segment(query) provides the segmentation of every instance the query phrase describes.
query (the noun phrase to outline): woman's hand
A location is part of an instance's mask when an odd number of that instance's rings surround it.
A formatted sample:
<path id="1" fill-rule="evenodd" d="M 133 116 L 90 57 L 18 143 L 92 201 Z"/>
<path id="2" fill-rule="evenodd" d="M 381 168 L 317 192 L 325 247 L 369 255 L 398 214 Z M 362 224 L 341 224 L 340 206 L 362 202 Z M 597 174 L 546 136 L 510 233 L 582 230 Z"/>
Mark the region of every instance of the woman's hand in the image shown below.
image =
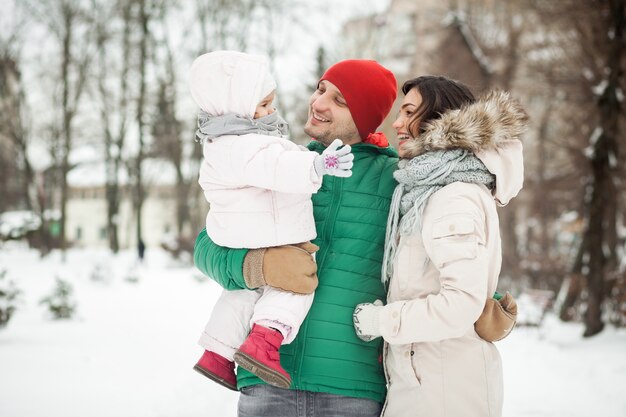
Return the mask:
<path id="1" fill-rule="evenodd" d="M 383 306 L 382 300 L 377 300 L 373 303 L 366 303 L 358 304 L 355 309 L 353 315 L 353 322 L 357 336 L 362 340 L 368 342 L 382 335 L 379 329 L 379 316 Z"/>

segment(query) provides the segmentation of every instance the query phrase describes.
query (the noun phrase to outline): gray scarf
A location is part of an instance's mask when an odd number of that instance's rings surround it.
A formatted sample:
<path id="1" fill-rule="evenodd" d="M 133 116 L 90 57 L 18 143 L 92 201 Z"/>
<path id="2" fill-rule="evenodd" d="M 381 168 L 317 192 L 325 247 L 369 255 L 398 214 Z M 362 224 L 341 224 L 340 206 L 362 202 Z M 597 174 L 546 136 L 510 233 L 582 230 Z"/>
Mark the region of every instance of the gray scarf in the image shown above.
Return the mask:
<path id="1" fill-rule="evenodd" d="M 387 225 L 384 255 L 382 270 L 382 279 L 385 284 L 393 273 L 393 263 L 398 243 L 398 232 L 403 235 L 411 234 L 421 229 L 421 225 L 423 211 L 430 196 L 445 186 L 455 182 L 483 184 L 490 189 L 495 188 L 495 176 L 489 172 L 485 165 L 470 151 L 459 149 L 452 149 L 428 152 L 409 160 L 400 160 L 398 169 L 394 173 L 394 177 L 399 183 L 393 194 Z"/>
<path id="2" fill-rule="evenodd" d="M 281 137 L 288 136 L 288 125 L 275 110 L 272 114 L 256 119 L 249 118 L 232 113 L 219 116 L 213 116 L 201 110 L 198 115 L 198 128 L 196 132 L 196 141 L 202 143 L 207 140 L 210 141 L 221 136 L 230 135 L 260 134 Z"/>

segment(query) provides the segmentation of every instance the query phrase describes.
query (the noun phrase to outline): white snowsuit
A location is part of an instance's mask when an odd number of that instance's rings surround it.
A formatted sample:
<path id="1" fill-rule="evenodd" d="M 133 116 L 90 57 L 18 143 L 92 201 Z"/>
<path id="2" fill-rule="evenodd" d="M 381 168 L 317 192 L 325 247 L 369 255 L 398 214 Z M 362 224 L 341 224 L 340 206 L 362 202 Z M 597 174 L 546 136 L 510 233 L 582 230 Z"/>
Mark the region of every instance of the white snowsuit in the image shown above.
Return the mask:
<path id="1" fill-rule="evenodd" d="M 210 205 L 206 226 L 207 234 L 218 245 L 235 248 L 260 248 L 307 242 L 316 237 L 311 196 L 321 185 L 321 178 L 313 169 L 314 152 L 304 151 L 286 138 L 256 134 L 249 134 L 241 136 L 225 135 L 204 143 L 199 182 Z M 215 352 L 231 360 L 235 352 L 247 336 L 253 323 L 278 329 L 284 336 L 283 345 L 293 341 L 312 303 L 313 295 L 300 295 L 267 287 L 255 290 L 223 291 L 198 342 L 204 349 Z M 192 65 L 190 79 L 191 93 L 197 104 L 209 114 L 218 116 L 229 113 L 252 117 L 257 104 L 277 86 L 269 74 L 267 60 L 263 57 L 234 52 L 221 51 L 202 55 Z"/>

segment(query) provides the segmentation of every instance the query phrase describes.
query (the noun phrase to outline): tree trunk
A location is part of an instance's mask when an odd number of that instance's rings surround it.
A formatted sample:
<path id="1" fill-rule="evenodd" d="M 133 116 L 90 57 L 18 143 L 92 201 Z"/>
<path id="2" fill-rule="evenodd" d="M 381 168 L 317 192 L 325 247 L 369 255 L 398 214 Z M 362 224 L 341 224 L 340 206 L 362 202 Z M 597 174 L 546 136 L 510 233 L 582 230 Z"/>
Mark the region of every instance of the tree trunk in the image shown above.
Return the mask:
<path id="1" fill-rule="evenodd" d="M 517 223 L 516 216 L 516 212 L 513 207 L 514 203 L 512 202 L 504 208 L 498 210 L 500 219 L 500 228 L 502 236 L 502 270 L 505 274 L 510 276 L 514 281 L 520 278 L 520 258 L 518 247 L 519 243 L 515 229 Z"/>
<path id="2" fill-rule="evenodd" d="M 71 125 L 73 116 L 73 112 L 70 108 L 70 86 L 69 71 L 72 58 L 71 50 L 72 46 L 72 33 L 74 20 L 72 15 L 73 13 L 69 5 L 64 3 L 61 6 L 64 24 L 64 29 L 62 43 L 62 52 L 63 56 L 61 66 L 62 93 L 63 131 L 63 138 L 61 162 L 61 210 L 60 229 L 61 249 L 63 253 L 63 258 L 65 261 L 65 252 L 67 248 L 66 216 L 68 193 L 67 175 L 69 171 L 69 153 L 71 149 L 72 138 Z"/>
<path id="3" fill-rule="evenodd" d="M 107 77 L 108 70 L 107 50 L 109 38 L 108 25 L 111 15 L 106 14 L 98 20 L 96 25 L 98 33 L 97 44 L 100 58 L 98 82 L 101 104 L 101 119 L 104 127 L 106 183 L 105 188 L 107 207 L 107 234 L 109 242 L 109 247 L 114 254 L 120 250 L 119 239 L 119 213 L 121 197 L 121 191 L 119 181 L 119 171 L 122 164 L 122 149 L 125 141 L 127 130 L 128 86 L 127 80 L 130 64 L 129 60 L 130 50 L 131 9 L 132 1 L 124 1 L 121 13 L 123 22 L 122 43 L 122 69 L 119 75 L 119 100 L 112 105 L 109 99 L 110 94 L 107 90 L 105 81 Z M 118 114 L 120 119 L 116 130 L 111 119 L 111 114 Z"/>
<path id="4" fill-rule="evenodd" d="M 34 174 L 28 156 L 28 135 L 24 125 L 23 110 L 26 105 L 21 74 L 21 63 L 12 57 L 8 47 L 3 44 L 0 60 L 0 134 L 6 135 L 13 144 L 16 152 L 15 158 L 7 153 L 3 154 L 2 180 L 0 182 L 0 195 L 4 196 L 0 202 L 0 213 L 8 208 L 20 207 L 22 203 L 27 210 L 32 211 L 34 206 L 31 192 L 33 184 Z M 18 178 L 20 182 L 19 188 L 16 192 L 15 201 L 11 201 L 9 193 L 13 191 L 7 186 L 11 178 Z M 23 165 L 21 173 L 18 167 L 20 161 Z M 14 167 L 16 172 L 11 172 L 10 167 Z M 8 159 L 12 159 L 7 164 L 3 161 Z"/>
<path id="5" fill-rule="evenodd" d="M 28 158 L 27 139 L 24 132 L 22 132 L 22 136 L 20 140 L 20 150 L 22 162 L 24 166 L 24 172 L 22 186 L 23 198 L 26 205 L 27 210 L 32 211 L 34 207 L 33 202 L 33 192 L 31 192 L 34 186 L 34 173 L 32 167 Z M 21 125 L 21 116 L 19 122 Z"/>
<path id="6" fill-rule="evenodd" d="M 147 9 L 146 0 L 139 0 L 139 24 L 141 29 L 140 48 L 140 60 L 139 65 L 140 85 L 137 108 L 138 137 L 139 147 L 136 159 L 135 170 L 136 177 L 135 192 L 136 226 L 136 233 L 137 245 L 143 242 L 142 223 L 142 211 L 145 198 L 145 193 L 143 185 L 142 167 L 144 156 L 144 137 L 145 123 L 144 118 L 146 95 L 146 67 L 148 56 L 148 44 L 149 32 L 148 27 L 149 17 Z"/>
<path id="7" fill-rule="evenodd" d="M 578 248 L 574 262 L 570 269 L 570 273 L 566 278 L 568 282 L 568 286 L 566 295 L 560 307 L 559 316 L 562 321 L 570 321 L 574 319 L 574 306 L 579 299 L 583 288 L 584 288 L 584 277 L 582 273 L 583 267 L 585 263 L 585 259 L 588 254 L 588 236 L 584 235 Z"/>
<path id="8" fill-rule="evenodd" d="M 588 228 L 586 232 L 589 239 L 589 248 L 588 301 L 584 319 L 585 323 L 584 337 L 589 337 L 601 332 L 604 326 L 602 318 L 602 304 L 606 295 L 605 286 L 607 271 L 607 264 L 615 248 L 610 248 L 611 234 L 608 230 L 616 229 L 616 208 L 617 200 L 614 177 L 617 166 L 619 129 L 618 124 L 621 108 L 621 104 L 618 97 L 623 71 L 621 67 L 624 49 L 624 29 L 626 25 L 626 18 L 625 14 L 626 0 L 609 0 L 609 31 L 613 32 L 610 42 L 606 64 L 608 72 L 607 83 L 598 101 L 599 121 L 599 136 L 594 146 L 591 161 L 593 181 L 593 190 L 590 204 Z"/>
<path id="9" fill-rule="evenodd" d="M 604 221 L 605 209 L 612 197 L 608 195 L 609 184 L 612 180 L 607 168 L 608 154 L 606 147 L 606 140 L 601 139 L 597 142 L 601 143 L 596 148 L 596 154 L 592 160 L 594 187 L 590 204 L 589 223 L 586 233 L 589 240 L 589 260 L 587 280 L 588 286 L 588 292 L 587 309 L 585 313 L 585 337 L 594 335 L 602 331 L 604 325 L 602 321 L 602 303 L 604 296 L 605 268 L 606 258 L 603 248 L 604 244 Z"/>

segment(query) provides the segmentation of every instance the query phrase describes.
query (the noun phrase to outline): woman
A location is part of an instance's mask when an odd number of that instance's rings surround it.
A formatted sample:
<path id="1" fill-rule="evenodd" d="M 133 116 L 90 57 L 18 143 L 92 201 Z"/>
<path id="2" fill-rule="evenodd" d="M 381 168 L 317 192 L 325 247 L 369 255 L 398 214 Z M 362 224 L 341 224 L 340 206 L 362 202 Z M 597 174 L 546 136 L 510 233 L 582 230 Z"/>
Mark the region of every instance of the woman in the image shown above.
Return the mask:
<path id="1" fill-rule="evenodd" d="M 354 318 L 357 334 L 365 340 L 381 336 L 385 339 L 384 360 L 389 392 L 382 415 L 388 417 L 411 416 L 416 417 L 501 416 L 503 391 L 501 360 L 496 347 L 476 335 L 474 324 L 496 288 L 501 264 L 501 245 L 496 204 L 505 205 L 520 191 L 523 179 L 522 145 L 519 139 L 528 120 L 523 109 L 504 92 L 494 92 L 477 101 L 466 86 L 447 78 L 428 76 L 409 80 L 403 86 L 404 98 L 398 118 L 393 124 L 398 134 L 401 161 L 394 175 L 399 184 L 394 194 L 389 218 L 382 280 L 388 285 L 388 305 L 362 304 L 355 309 Z"/>

